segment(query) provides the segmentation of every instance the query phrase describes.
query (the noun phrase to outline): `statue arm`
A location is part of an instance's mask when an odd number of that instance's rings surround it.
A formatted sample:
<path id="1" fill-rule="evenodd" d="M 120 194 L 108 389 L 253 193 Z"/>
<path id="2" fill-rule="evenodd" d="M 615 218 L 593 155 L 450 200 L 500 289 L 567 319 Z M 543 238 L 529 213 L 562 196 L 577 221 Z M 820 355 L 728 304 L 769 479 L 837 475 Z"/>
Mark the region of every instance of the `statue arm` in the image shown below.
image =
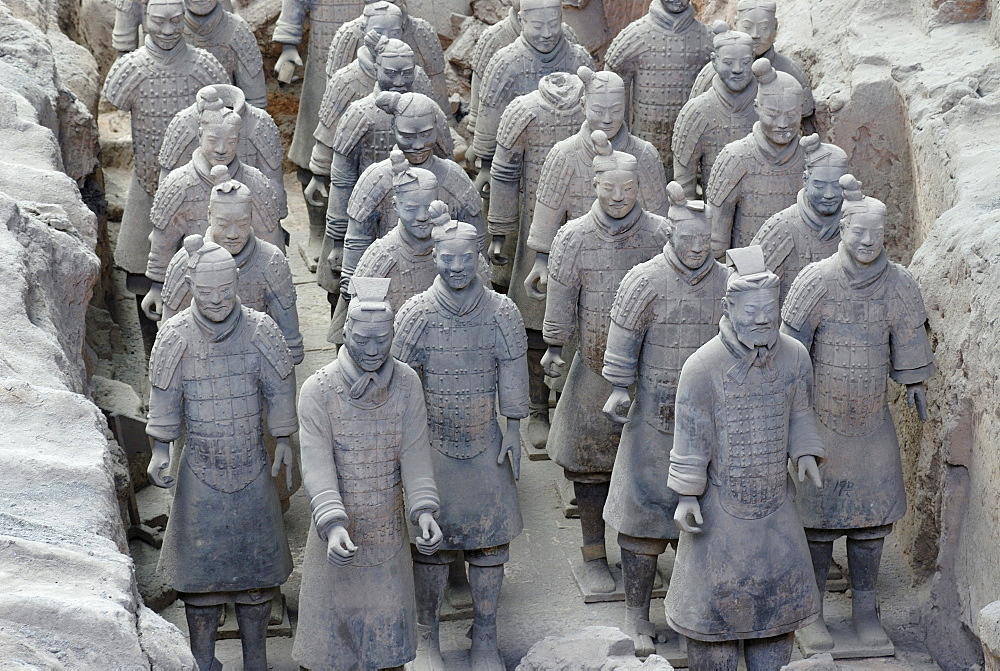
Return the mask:
<path id="1" fill-rule="evenodd" d="M 523 168 L 524 148 L 519 141 L 511 149 L 498 144 L 491 169 L 490 206 L 488 217 L 489 234 L 505 236 L 515 235 L 519 229 L 521 199 L 520 194 L 520 186 Z"/>
<path id="2" fill-rule="evenodd" d="M 328 206 L 326 235 L 336 242 L 343 242 L 348 228 L 348 218 L 347 211 L 351 195 L 359 177 L 357 152 L 355 148 L 349 156 L 335 151 L 331 160 L 329 202 Z"/>
<path id="3" fill-rule="evenodd" d="M 504 297 L 502 307 L 497 311 L 500 336 L 497 349 L 498 391 L 498 407 L 501 415 L 511 420 L 519 420 L 527 417 L 529 413 L 529 395 L 527 359 L 527 339 L 522 318 L 519 311 L 509 298 Z"/>
<path id="4" fill-rule="evenodd" d="M 303 35 L 303 29 L 307 12 L 306 2 L 302 0 L 282 0 L 280 13 L 273 32 L 272 41 L 292 45 L 300 45 Z"/>
<path id="5" fill-rule="evenodd" d="M 175 216 L 171 217 L 163 228 L 156 227 L 155 222 L 150 235 L 150 250 L 147 262 L 146 276 L 155 282 L 164 283 L 166 271 L 170 261 L 182 245 L 183 236 L 178 226 L 174 225 Z"/>
<path id="6" fill-rule="evenodd" d="M 175 377 L 165 389 L 151 384 L 146 431 L 147 435 L 159 442 L 170 443 L 176 440 L 180 435 L 183 418 L 184 399 L 181 385 Z M 151 367 L 155 362 L 155 358 L 151 362 Z"/>
<path id="7" fill-rule="evenodd" d="M 291 302 L 280 300 L 275 294 L 274 289 L 268 289 L 272 295 L 268 298 L 267 314 L 273 318 L 284 338 L 294 365 L 301 363 L 304 357 L 304 349 L 303 338 L 300 331 L 299 320 L 296 303 L 294 299 L 294 286 L 290 284 L 289 288 L 292 292 L 293 298 Z"/>
<path id="8" fill-rule="evenodd" d="M 412 390 L 405 398 L 405 406 L 403 414 L 403 425 L 404 429 L 400 451 L 400 462 L 402 479 L 407 501 L 407 510 L 411 523 L 416 524 L 420 515 L 428 512 L 437 517 L 440 509 L 440 501 L 433 470 L 431 457 L 427 413 L 419 378 L 410 370 L 406 370 L 406 380 Z M 397 374 L 401 374 L 403 370 L 397 370 Z"/>
<path id="9" fill-rule="evenodd" d="M 614 386 L 626 388 L 635 383 L 639 364 L 639 358 L 644 337 L 644 332 L 623 327 L 612 317 L 604 358 L 604 366 L 602 370 L 602 376 Z"/>
<path id="10" fill-rule="evenodd" d="M 324 401 L 320 387 L 316 378 L 310 378 L 303 385 L 299 402 L 299 434 L 302 483 L 309 497 L 312 516 L 319 537 L 326 542 L 330 528 L 338 525 L 347 526 L 349 519 L 342 501 L 333 448 L 334 442 L 330 414 L 331 410 Z"/>
<path id="11" fill-rule="evenodd" d="M 543 324 L 543 337 L 547 345 L 561 347 L 568 345 L 576 334 L 578 323 L 578 307 L 581 290 L 580 284 L 571 268 L 565 268 L 573 262 L 564 258 L 556 248 L 549 262 L 549 275 L 545 313 Z"/>
<path id="12" fill-rule="evenodd" d="M 372 244 L 376 238 L 375 232 L 378 228 L 379 208 L 375 209 L 363 222 L 348 215 L 348 224 L 343 243 L 344 247 L 341 274 L 341 294 L 347 297 L 349 284 L 356 271 L 359 262 L 365 252 Z"/>
<path id="13" fill-rule="evenodd" d="M 675 432 L 668 473 L 668 487 L 682 496 L 698 497 L 704 493 L 708 483 L 708 467 L 711 461 L 714 444 L 718 438 L 714 420 L 714 405 L 718 402 L 708 370 L 697 358 L 689 358 L 683 367 L 679 380 L 675 408 Z"/>
<path id="14" fill-rule="evenodd" d="M 792 402 L 789 421 L 788 446 L 789 456 L 796 465 L 799 459 L 806 456 L 813 456 L 818 464 L 826 458 L 822 440 L 817 431 L 815 415 L 812 407 L 811 390 L 813 379 L 813 370 L 809 355 L 803 346 L 795 346 L 798 352 L 796 372 L 792 392 Z"/>
<path id="15" fill-rule="evenodd" d="M 893 321 L 890 326 L 890 377 L 899 384 L 912 385 L 922 383 L 934 375 L 936 371 L 933 351 L 928 337 L 926 312 L 918 284 L 908 271 L 900 268 L 896 288 L 896 307 Z"/>

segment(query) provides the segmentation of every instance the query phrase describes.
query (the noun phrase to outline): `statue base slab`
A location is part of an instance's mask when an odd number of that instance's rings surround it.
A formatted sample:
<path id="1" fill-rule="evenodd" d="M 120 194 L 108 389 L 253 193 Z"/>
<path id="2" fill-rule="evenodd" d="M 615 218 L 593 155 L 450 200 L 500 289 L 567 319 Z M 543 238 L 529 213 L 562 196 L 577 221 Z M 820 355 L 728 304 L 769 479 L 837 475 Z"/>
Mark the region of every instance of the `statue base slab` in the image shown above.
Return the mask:
<path id="1" fill-rule="evenodd" d="M 895 648 L 891 642 L 886 645 L 870 645 L 859 640 L 853 628 L 850 618 L 842 619 L 827 618 L 827 627 L 834 641 L 834 648 L 830 650 L 822 650 L 812 647 L 807 637 L 802 635 L 802 630 L 796 633 L 796 640 L 803 656 L 807 658 L 815 654 L 830 653 L 834 659 L 852 659 L 878 657 L 887 657 L 895 655 Z"/>

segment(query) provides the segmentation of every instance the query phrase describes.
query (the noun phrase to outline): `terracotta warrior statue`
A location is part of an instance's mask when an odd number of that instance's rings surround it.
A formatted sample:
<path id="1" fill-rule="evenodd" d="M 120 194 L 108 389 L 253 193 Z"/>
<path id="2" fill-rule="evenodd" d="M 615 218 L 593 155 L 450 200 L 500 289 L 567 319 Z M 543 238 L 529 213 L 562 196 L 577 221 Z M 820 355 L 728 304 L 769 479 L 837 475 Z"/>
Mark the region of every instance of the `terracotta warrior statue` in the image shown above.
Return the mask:
<path id="1" fill-rule="evenodd" d="M 410 367 L 392 357 L 393 312 L 387 300 L 390 279 L 358 278 L 351 284 L 355 292 L 345 330 L 345 342 L 336 359 L 316 372 L 302 386 L 299 403 L 303 480 L 310 499 L 312 523 L 307 539 L 300 594 L 299 622 L 292 656 L 304 669 L 400 669 L 416 656 L 416 604 L 407 528 L 415 526 L 415 549 L 422 554 L 434 554 L 444 538 L 436 520 L 441 508 L 432 466 L 427 417 L 420 380 Z"/>
<path id="2" fill-rule="evenodd" d="M 822 595 L 835 539 L 846 535 L 851 588 L 853 636 L 873 655 L 893 655 L 893 647 L 880 622 L 876 585 L 884 539 L 906 511 L 906 498 L 897 435 L 887 403 L 888 377 L 906 387 L 906 399 L 923 422 L 927 407 L 924 384 L 936 371 L 926 325 L 927 318 L 918 284 L 904 267 L 888 260 L 883 244 L 887 211 L 883 202 L 864 196 L 852 174 L 841 177 L 845 197 L 840 225 L 841 242 L 835 254 L 804 269 L 794 282 L 782 310 L 782 331 L 804 343 L 814 360 L 813 394 L 820 436 L 826 446 L 825 487 L 819 490 L 806 483 L 798 483 L 796 500 L 811 552 L 818 586 Z M 834 650 L 845 642 L 832 638 L 822 618 L 802 633 L 802 641 L 811 651 Z"/>
<path id="3" fill-rule="evenodd" d="M 735 29 L 752 37 L 754 59 L 767 58 L 775 69 L 788 74 L 795 78 L 803 88 L 802 115 L 804 123 L 809 127 L 814 113 L 815 103 L 807 73 L 799 63 L 784 54 L 777 52 L 774 47 L 778 28 L 776 0 L 739 0 L 737 7 L 737 15 Z M 690 98 L 693 99 L 712 88 L 715 71 L 711 65 L 706 65 L 699 74 L 697 79 L 691 90 Z"/>
<path id="4" fill-rule="evenodd" d="M 476 671 L 502 671 L 504 667 L 497 645 L 497 607 L 510 543 L 523 529 L 515 482 L 520 467 L 520 420 L 528 415 L 527 349 L 523 323 L 512 300 L 489 289 L 477 276 L 480 259 L 477 229 L 467 223 L 451 221 L 433 229 L 434 258 L 439 274 L 431 288 L 409 299 L 397 316 L 393 352 L 397 359 L 410 364 L 422 378 L 428 413 L 435 479 L 449 485 L 441 490 L 440 526 L 445 536 L 440 550 L 429 556 L 414 554 L 414 576 L 417 594 L 418 669 L 444 669 L 439 640 L 439 615 L 451 562 L 458 551 L 464 551 L 473 600 L 471 667 Z M 496 412 L 506 418 L 506 430 L 501 432 Z"/>
<path id="5" fill-rule="evenodd" d="M 804 151 L 800 144 L 801 108 L 802 87 L 790 75 L 775 70 L 766 59 L 758 59 L 752 66 L 758 85 L 755 107 L 759 118 L 749 135 L 724 147 L 713 167 L 707 189 L 706 200 L 713 209 L 713 254 L 720 259 L 727 249 L 743 247 L 751 241 L 766 220 L 774 214 L 795 203 L 796 195 L 801 187 L 801 176 L 804 169 Z"/>
<path id="6" fill-rule="evenodd" d="M 800 271 L 808 265 L 834 255 L 840 243 L 840 223 L 844 198 L 840 180 L 849 170 L 847 153 L 835 145 L 820 142 L 816 134 L 803 138 L 800 143 L 805 153 L 805 169 L 803 177 L 803 188 L 799 191 L 796 203 L 769 218 L 754 237 L 753 244 L 763 247 L 767 267 L 781 279 L 780 294 L 782 303 Z"/>
<path id="7" fill-rule="evenodd" d="M 227 180 L 212 188 L 208 212 L 209 223 L 205 238 L 219 245 L 233 256 L 238 270 L 237 292 L 243 305 L 266 314 L 272 318 L 283 335 L 294 364 L 301 363 L 304 355 L 303 342 L 296 305 L 296 293 L 287 259 L 279 248 L 255 235 L 252 228 L 253 199 L 247 186 L 235 180 Z M 185 247 L 175 254 L 167 268 L 161 292 L 163 322 L 190 306 L 192 298 L 187 279 L 189 255 Z"/>
<path id="8" fill-rule="evenodd" d="M 161 180 L 166 178 L 168 173 L 188 163 L 199 146 L 199 131 L 202 113 L 209 108 L 216 109 L 219 103 L 239 114 L 241 123 L 237 156 L 241 162 L 257 169 L 267 177 L 277 200 L 278 215 L 281 220 L 288 216 L 287 199 L 283 180 L 282 165 L 283 153 L 280 134 L 276 124 L 266 111 L 247 103 L 243 90 L 233 85 L 223 84 L 204 87 L 198 91 L 195 102 L 178 112 L 168 126 L 158 156 Z"/>
<path id="9" fill-rule="evenodd" d="M 518 17 L 521 27 L 521 35 L 509 45 L 500 50 L 491 58 L 483 76 L 480 91 L 480 104 L 473 145 L 474 154 L 480 159 L 481 163 L 477 184 L 488 185 L 491 166 L 496 150 L 498 130 L 503 112 L 513 99 L 536 90 L 542 77 L 555 72 L 575 72 L 582 66 L 593 67 L 593 62 L 586 49 L 567 40 L 562 30 L 563 13 L 561 0 L 521 0 Z"/>
<path id="10" fill-rule="evenodd" d="M 144 25 L 144 16 L 148 3 L 141 0 L 114 0 L 114 22 L 112 32 L 112 46 L 120 55 L 136 50 L 139 46 L 139 27 Z M 231 0 L 218 0 L 225 11 L 232 12 L 233 8 Z"/>
<path id="11" fill-rule="evenodd" d="M 126 288 L 136 294 L 137 308 L 150 286 L 145 274 L 151 228 L 150 210 L 159 182 L 159 168 L 157 157 L 167 126 L 177 112 L 194 102 L 196 93 L 205 85 L 230 83 L 222 65 L 210 53 L 187 45 L 183 39 L 184 7 L 180 0 L 149 0 L 145 9 L 144 27 L 146 34 L 145 43 L 136 50 L 123 55 L 111 66 L 102 94 L 116 108 L 130 112 L 134 167 L 115 250 L 115 264 L 126 272 Z M 151 324 L 144 332 L 144 338 L 156 332 Z M 140 307 L 141 321 L 146 319 Z"/>
<path id="12" fill-rule="evenodd" d="M 605 57 L 605 67 L 621 75 L 630 91 L 629 100 L 630 113 L 626 115 L 632 132 L 655 146 L 663 162 L 668 178 L 672 177 L 671 141 L 677 116 L 689 96 L 691 88 L 700 70 L 709 60 L 712 49 L 711 33 L 707 27 L 696 19 L 690 0 L 652 0 L 647 14 L 627 26 L 612 42 Z"/>
<path id="13" fill-rule="evenodd" d="M 446 75 L 446 61 L 441 43 L 434 28 L 430 22 L 422 18 L 410 15 L 407 9 L 406 0 L 389 0 L 401 10 L 403 20 L 401 40 L 408 44 L 414 51 L 416 64 L 425 71 L 432 84 L 433 93 L 428 94 L 447 113 L 450 109 L 449 96 Z M 354 60 L 358 51 L 363 44 L 366 32 L 363 21 L 360 17 L 346 23 L 338 30 L 329 47 L 329 67 L 328 74 L 347 65 Z M 364 0 L 368 5 L 379 0 Z"/>
<path id="14" fill-rule="evenodd" d="M 547 442 L 548 453 L 573 483 L 581 519 L 584 568 L 580 580 L 588 592 L 611 593 L 616 587 L 608 567 L 605 545 L 605 524 L 602 516 L 622 426 L 606 417 L 601 411 L 613 388 L 601 375 L 610 325 L 610 309 L 620 282 L 631 269 L 661 253 L 669 235 L 667 220 L 644 210 L 639 201 L 639 163 L 633 155 L 614 150 L 603 131 L 594 131 L 593 141 L 598 153 L 593 159 L 594 187 L 597 197 L 589 213 L 564 225 L 558 232 L 552 246 L 543 336 L 548 348 L 540 363 L 550 377 L 559 378 L 565 365 L 561 349 L 579 336 L 579 349 L 572 361 Z"/>
<path id="15" fill-rule="evenodd" d="M 294 455 L 289 438 L 297 429 L 294 367 L 284 339 L 275 322 L 265 314 L 241 305 L 237 295 L 238 271 L 230 252 L 195 235 L 187 240 L 189 289 L 194 303 L 165 323 L 159 332 L 150 360 L 150 395 L 147 433 L 153 440 L 153 453 L 147 472 L 153 485 L 173 488 L 175 479 L 169 475 L 169 443 L 185 435 L 170 515 L 157 568 L 184 601 L 192 651 L 200 669 L 221 668 L 214 656 L 216 632 L 225 603 L 234 603 L 243 647 L 243 669 L 267 670 L 265 641 L 272 601 L 293 568 L 274 479 L 283 464 L 290 480 Z M 267 431 L 277 440 L 276 456 L 270 465 L 265 448 L 263 419 L 266 410 Z"/>
<path id="16" fill-rule="evenodd" d="M 677 119 L 672 140 L 674 178 L 684 189 L 689 198 L 695 198 L 699 185 L 703 194 L 707 192 L 712 167 L 725 145 L 748 136 L 758 118 L 755 103 L 757 84 L 752 72 L 753 55 L 751 38 L 747 34 L 730 30 L 724 21 L 718 21 L 713 25 L 714 45 L 711 61 L 715 75 L 709 90 L 684 104 Z"/>
<path id="17" fill-rule="evenodd" d="M 637 655 L 643 658 L 655 652 L 649 610 L 658 557 L 670 543 L 676 551 L 678 532 L 672 516 L 678 499 L 661 474 L 668 463 L 674 435 L 674 406 L 681 367 L 691 354 L 718 333 L 728 272 L 711 257 L 710 242 L 711 225 L 703 202 L 687 200 L 679 183 L 673 182 L 667 186 L 671 201 L 667 223 L 671 235 L 661 254 L 629 270 L 618 288 L 612 309 L 602 375 L 613 387 L 603 409 L 611 421 L 624 424 L 604 509 L 604 520 L 618 531 L 626 605 L 627 632 L 633 638 Z M 634 401 L 628 391 L 634 386 Z"/>
<path id="18" fill-rule="evenodd" d="M 261 109 L 267 106 L 267 94 L 260 48 L 248 23 L 238 15 L 226 10 L 219 0 L 184 0 L 186 33 L 188 42 L 193 46 L 208 50 L 222 64 L 232 82 L 243 91 L 247 103 Z"/>
<path id="19" fill-rule="evenodd" d="M 809 550 L 795 504 L 787 466 L 789 460 L 800 481 L 808 477 L 818 487 L 822 484 L 817 464 L 825 455 L 808 396 L 813 374 L 807 350 L 792 337 L 779 333 L 779 279 L 765 268 L 760 247 L 729 250 L 729 260 L 736 270 L 728 279 L 719 334 L 693 353 L 683 365 L 677 388 L 673 440 L 667 484 L 679 497 L 674 517 L 681 532 L 665 605 L 667 624 L 688 639 L 688 660 L 691 671 L 736 669 L 742 643 L 748 671 L 776 670 L 790 662 L 794 631 L 817 620 L 821 599 L 812 576 Z"/>

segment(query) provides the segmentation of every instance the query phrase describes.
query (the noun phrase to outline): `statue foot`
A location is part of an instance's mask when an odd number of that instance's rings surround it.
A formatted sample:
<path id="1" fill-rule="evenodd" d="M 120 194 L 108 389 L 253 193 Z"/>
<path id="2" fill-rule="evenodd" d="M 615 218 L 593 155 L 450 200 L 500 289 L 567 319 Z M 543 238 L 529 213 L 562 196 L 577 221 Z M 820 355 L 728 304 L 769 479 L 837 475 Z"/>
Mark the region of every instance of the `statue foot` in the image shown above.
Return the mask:
<path id="1" fill-rule="evenodd" d="M 412 664 L 413 671 L 446 671 L 440 648 L 439 631 L 437 626 L 424 625 L 417 622 L 416 629 L 418 637 L 416 657 Z"/>
<path id="2" fill-rule="evenodd" d="M 531 445 L 537 449 L 545 449 L 550 428 L 548 413 L 548 409 L 546 408 L 543 413 L 533 413 L 530 415 L 528 429 L 528 438 Z"/>
<path id="3" fill-rule="evenodd" d="M 812 651 L 828 651 L 833 649 L 834 645 L 833 639 L 822 617 L 799 631 L 795 634 L 801 639 L 805 647 Z"/>
<path id="4" fill-rule="evenodd" d="M 624 631 L 633 639 L 636 657 L 645 658 L 655 653 L 655 645 L 653 639 L 655 635 L 655 630 L 648 618 L 648 609 L 626 607 L 627 621 Z"/>
<path id="5" fill-rule="evenodd" d="M 606 557 L 592 559 L 583 563 L 583 574 L 582 579 L 591 593 L 610 593 L 615 591 L 616 587 L 615 581 L 610 571 Z"/>
<path id="6" fill-rule="evenodd" d="M 880 622 L 876 591 L 852 591 L 852 619 L 855 632 L 858 638 L 863 644 L 873 646 L 883 646 L 892 644 Z"/>
<path id="7" fill-rule="evenodd" d="M 497 643 L 496 630 L 496 625 L 481 628 L 473 623 L 472 632 L 472 646 L 470 652 L 470 663 L 472 671 L 505 671 L 506 668 L 501 658 Z"/>

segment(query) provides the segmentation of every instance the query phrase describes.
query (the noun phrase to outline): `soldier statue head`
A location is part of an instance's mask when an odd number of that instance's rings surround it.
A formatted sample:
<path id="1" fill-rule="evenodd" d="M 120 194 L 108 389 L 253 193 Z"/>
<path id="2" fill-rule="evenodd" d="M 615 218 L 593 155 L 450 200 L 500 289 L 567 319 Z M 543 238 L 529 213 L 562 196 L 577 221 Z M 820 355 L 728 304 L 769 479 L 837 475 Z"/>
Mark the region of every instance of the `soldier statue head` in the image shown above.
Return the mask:
<path id="1" fill-rule="evenodd" d="M 840 210 L 844 199 L 843 188 L 840 181 L 849 171 L 848 157 L 845 151 L 835 145 L 821 142 L 817 133 L 803 138 L 801 142 L 805 155 L 804 186 L 805 196 L 814 210 L 818 213 L 825 216 L 833 215 Z"/>
<path id="2" fill-rule="evenodd" d="M 453 291 L 460 291 L 474 285 L 478 281 L 479 246 L 477 229 L 470 224 L 453 220 L 449 216 L 446 221 L 442 216 L 437 220 L 432 233 L 434 248 L 433 254 L 436 268 L 444 283 Z"/>
<path id="3" fill-rule="evenodd" d="M 852 174 L 845 174 L 840 180 L 844 196 L 843 210 L 840 226 L 841 240 L 843 245 L 852 258 L 859 264 L 866 266 L 878 260 L 884 249 L 884 230 L 887 217 L 887 209 L 884 203 L 874 198 L 866 196 L 861 192 L 861 184 Z"/>
<path id="4" fill-rule="evenodd" d="M 767 270 L 764 260 L 762 247 L 756 246 L 732 249 L 727 252 L 727 263 L 733 270 L 727 282 L 726 294 L 723 300 L 723 315 L 729 319 L 740 342 L 749 348 L 770 347 L 776 342 L 779 333 L 780 317 L 779 291 L 780 281 L 777 275 Z"/>
<path id="5" fill-rule="evenodd" d="M 596 72 L 585 66 L 581 66 L 576 73 L 584 84 L 583 100 L 587 122 L 591 131 L 602 131 L 609 137 L 615 137 L 624 125 L 626 108 L 626 88 L 623 80 L 618 74 L 611 71 L 602 71 Z"/>
<path id="6" fill-rule="evenodd" d="M 208 213 L 209 226 L 206 235 L 208 239 L 219 245 L 234 257 L 242 251 L 253 234 L 252 223 L 252 200 L 249 187 L 235 180 L 228 179 L 228 170 L 223 166 L 213 166 L 212 177 L 216 184 L 212 189 L 209 202 Z"/>
<path id="7" fill-rule="evenodd" d="M 747 34 L 752 38 L 753 43 L 754 57 L 761 57 L 773 47 L 777 34 L 778 24 L 776 16 L 777 9 L 775 0 L 739 0 L 737 7 L 736 29 Z"/>
<path id="8" fill-rule="evenodd" d="M 228 107 L 213 87 L 204 87 L 201 91 L 199 121 L 199 148 L 206 159 L 214 166 L 226 166 L 236 160 L 240 141 L 241 116 Z"/>
<path id="9" fill-rule="evenodd" d="M 371 30 L 365 37 L 365 43 L 375 56 L 376 70 L 376 77 L 379 88 L 383 91 L 407 92 L 411 89 L 415 75 L 415 56 L 411 47 L 403 41 L 379 35 Z"/>
<path id="10" fill-rule="evenodd" d="M 362 370 L 368 373 L 378 371 L 389 360 L 393 337 L 393 311 L 387 300 L 390 279 L 384 278 L 352 277 L 349 289 L 352 297 L 350 302 L 344 328 L 345 341 L 344 345 L 353 362 Z"/>
<path id="11" fill-rule="evenodd" d="M 441 109 L 431 98 L 419 93 L 409 92 L 401 94 L 395 91 L 383 91 L 376 99 L 376 106 L 392 116 L 392 124 L 396 144 L 410 163 L 414 165 L 422 165 L 433 155 L 433 151 L 438 139 L 438 128 L 447 127 L 447 122 Z"/>
<path id="12" fill-rule="evenodd" d="M 399 149 L 394 149 L 390 155 L 392 166 L 395 207 L 402 230 L 415 240 L 424 241 L 430 239 L 434 225 L 431 208 L 438 196 L 438 183 L 434 173 L 421 168 L 413 167 Z"/>
<path id="13" fill-rule="evenodd" d="M 406 0 L 388 0 L 401 11 L 403 19 L 403 25 L 405 26 L 408 21 L 408 9 Z M 375 4 L 381 0 L 365 0 L 366 5 Z"/>
<path id="14" fill-rule="evenodd" d="M 188 254 L 188 263 L 187 283 L 195 306 L 200 314 L 212 322 L 222 322 L 228 318 L 238 303 L 237 290 L 238 269 L 232 255 L 216 243 L 204 240 L 203 236 L 195 234 L 184 239 L 184 247 Z"/>
<path id="15" fill-rule="evenodd" d="M 673 181 L 668 184 L 667 191 L 670 203 L 667 216 L 670 230 L 670 240 L 669 244 L 678 260 L 686 267 L 692 270 L 700 269 L 711 257 L 711 222 L 706 203 L 700 200 L 688 200 L 681 185 L 677 182 Z"/>
<path id="16" fill-rule="evenodd" d="M 392 39 L 402 39 L 404 22 L 402 10 L 396 4 L 382 0 L 367 4 L 363 10 L 364 24 L 364 32 L 367 36 L 372 30 L 380 37 L 386 37 Z"/>
<path id="17" fill-rule="evenodd" d="M 211 13 L 218 5 L 218 0 L 183 0 L 184 7 L 188 13 L 197 16 L 205 16 Z"/>
<path id="18" fill-rule="evenodd" d="M 638 202 L 639 197 L 638 176 L 638 163 L 636 158 L 630 154 L 613 150 L 607 135 L 602 131 L 593 131 L 592 138 L 598 153 L 593 160 L 595 175 L 593 182 L 596 192 L 597 200 L 602 211 L 613 219 L 622 219 L 629 215 Z"/>
<path id="19" fill-rule="evenodd" d="M 149 0 L 146 6 L 145 18 L 143 26 L 146 33 L 155 46 L 166 51 L 171 50 L 183 41 L 184 24 L 184 6 L 181 0 Z"/>
<path id="20" fill-rule="evenodd" d="M 727 24 L 722 20 L 714 22 L 712 29 L 714 34 L 713 43 L 714 49 L 710 59 L 716 73 L 727 88 L 734 93 L 743 92 L 753 80 L 752 66 L 755 56 L 753 52 L 753 45 L 751 37 L 746 33 L 730 30 Z"/>
<path id="21" fill-rule="evenodd" d="M 768 59 L 762 58 L 753 62 L 752 71 L 758 82 L 758 88 L 755 105 L 761 128 L 769 141 L 778 146 L 786 146 L 801 134 L 803 88 L 795 78 L 788 74 L 774 69 Z"/>
<path id="22" fill-rule="evenodd" d="M 675 14 L 680 14 L 684 12 L 689 8 L 691 4 L 690 0 L 660 0 L 661 5 L 668 13 Z"/>
<path id="23" fill-rule="evenodd" d="M 543 54 L 551 53 L 559 44 L 563 37 L 563 13 L 561 0 L 521 0 L 517 15 L 521 28 L 521 34 L 529 45 L 537 51 Z"/>

